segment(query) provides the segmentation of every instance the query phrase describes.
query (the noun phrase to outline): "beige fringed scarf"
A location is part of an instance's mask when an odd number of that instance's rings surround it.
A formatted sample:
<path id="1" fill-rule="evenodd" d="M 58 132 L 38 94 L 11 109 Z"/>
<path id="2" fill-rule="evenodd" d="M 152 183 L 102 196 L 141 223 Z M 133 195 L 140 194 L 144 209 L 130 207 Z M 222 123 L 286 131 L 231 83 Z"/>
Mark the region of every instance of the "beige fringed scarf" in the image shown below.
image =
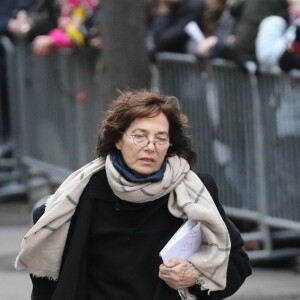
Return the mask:
<path id="1" fill-rule="evenodd" d="M 45 213 L 24 237 L 21 246 L 21 250 L 16 260 L 15 267 L 19 270 L 27 268 L 32 275 L 39 277 L 47 277 L 55 280 L 58 279 L 62 256 L 67 236 L 71 218 L 74 213 L 81 194 L 93 174 L 105 167 L 110 186 L 115 194 L 120 198 L 127 201 L 138 203 L 156 200 L 166 194 L 170 193 L 168 207 L 171 214 L 177 217 L 200 220 L 201 224 L 203 243 L 199 251 L 192 256 L 189 260 L 199 271 L 202 275 L 202 288 L 209 291 L 221 290 L 225 288 L 228 259 L 231 247 L 229 234 L 211 196 L 197 175 L 191 171 L 188 163 L 185 159 L 175 156 L 168 158 L 165 174 L 161 182 L 140 184 L 129 182 L 122 177 L 113 166 L 109 155 L 106 160 L 100 158 L 93 161 L 70 175 L 47 201 Z M 187 291 L 186 299 L 195 299 Z"/>

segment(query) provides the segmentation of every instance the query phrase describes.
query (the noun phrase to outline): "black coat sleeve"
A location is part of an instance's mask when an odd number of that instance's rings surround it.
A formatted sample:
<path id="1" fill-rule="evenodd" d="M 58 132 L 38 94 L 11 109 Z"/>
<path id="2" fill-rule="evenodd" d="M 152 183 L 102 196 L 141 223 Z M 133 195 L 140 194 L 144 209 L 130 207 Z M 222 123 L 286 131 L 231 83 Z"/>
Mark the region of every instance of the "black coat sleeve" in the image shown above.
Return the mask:
<path id="1" fill-rule="evenodd" d="M 158 15 L 153 21 L 151 30 L 153 33 L 154 42 L 155 46 L 157 52 L 162 52 L 166 51 L 171 52 L 184 52 L 184 48 L 185 44 L 188 39 L 188 35 L 184 32 L 184 27 L 188 21 L 182 20 L 177 20 L 176 16 L 168 15 Z"/>
<path id="2" fill-rule="evenodd" d="M 187 1 L 182 3 L 179 7 L 173 10 L 167 14 L 157 14 L 153 19 L 150 28 L 151 33 L 152 32 L 156 52 L 185 52 L 186 43 L 189 39 L 189 35 L 185 31 L 185 26 L 188 22 L 197 20 L 201 19 L 205 9 L 203 1 Z"/>
<path id="3" fill-rule="evenodd" d="M 244 242 L 241 235 L 239 231 L 236 227 L 227 217 L 225 213 L 224 209 L 218 199 L 218 189 L 216 184 L 214 180 L 210 175 L 204 174 L 198 174 L 200 178 L 208 190 L 212 197 L 218 210 L 226 225 L 230 236 L 231 242 L 231 249 L 229 259 L 227 274 L 227 282 L 226 286 L 224 290 L 212 292 L 208 296 L 206 291 L 200 291 L 200 288 L 197 286 L 192 287 L 190 290 L 196 297 L 202 300 L 208 299 L 213 300 L 218 300 L 226 298 L 234 294 L 241 286 L 247 277 L 251 275 L 252 272 L 248 255 L 243 248 Z"/>
<path id="4" fill-rule="evenodd" d="M 60 13 L 58 4 L 57 6 L 54 1 L 42 0 L 36 0 L 32 6 L 28 11 L 29 15 L 33 22 L 32 26 L 28 34 L 29 40 L 33 40 L 36 36 L 46 34 L 52 29 L 57 28 L 57 22 Z"/>
<path id="5" fill-rule="evenodd" d="M 31 299 L 34 300 L 50 300 L 55 289 L 56 285 L 56 281 L 50 280 L 46 278 L 40 278 L 30 275 L 30 277 L 32 281 L 32 287 Z M 44 213 L 45 211 L 45 204 L 43 204 L 34 209 L 33 214 L 33 223 L 35 224 Z"/>

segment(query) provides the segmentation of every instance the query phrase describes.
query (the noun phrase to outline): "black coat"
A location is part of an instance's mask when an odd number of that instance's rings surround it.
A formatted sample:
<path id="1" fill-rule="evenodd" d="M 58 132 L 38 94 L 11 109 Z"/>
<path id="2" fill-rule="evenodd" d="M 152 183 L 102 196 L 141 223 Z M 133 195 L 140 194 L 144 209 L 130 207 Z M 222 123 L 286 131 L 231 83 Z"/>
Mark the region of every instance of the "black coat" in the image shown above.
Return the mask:
<path id="1" fill-rule="evenodd" d="M 189 39 L 189 35 L 185 31 L 185 25 L 191 21 L 201 20 L 203 16 L 205 9 L 205 2 L 202 0 L 186 0 L 181 4 L 172 9 L 170 13 L 166 14 L 158 14 L 154 16 L 149 27 L 149 39 L 153 40 L 154 49 L 149 49 L 150 52 L 175 52 L 186 53 L 186 43 Z"/>
<path id="2" fill-rule="evenodd" d="M 1 0 L 0 3 L 0 35 L 8 35 L 8 28 L 7 30 L 9 20 L 15 17 L 18 11 L 23 10 L 30 8 L 34 1 L 32 0 L 13 0 L 15 1 L 9 0 Z"/>
<path id="3" fill-rule="evenodd" d="M 108 186 L 104 170 L 94 175 L 82 194 L 80 201 L 72 220 L 63 257 L 63 261 L 58 282 L 50 281 L 44 278 L 31 277 L 33 284 L 32 299 L 37 300 L 48 300 L 46 299 L 58 300 L 71 299 L 78 300 L 86 299 L 87 281 L 87 265 L 89 249 L 88 248 L 88 237 L 90 234 L 90 223 L 92 219 L 93 212 L 96 208 L 92 205 L 93 201 L 87 201 L 94 197 L 99 199 L 99 195 L 106 198 L 118 198 L 111 195 Z M 218 200 L 218 192 L 217 187 L 213 179 L 208 175 L 201 174 L 200 177 L 210 193 L 229 231 L 232 245 L 229 260 L 227 276 L 227 285 L 224 290 L 213 292 L 209 295 L 205 292 L 201 291 L 197 285 L 189 289 L 200 299 L 223 299 L 235 293 L 244 281 L 251 273 L 248 256 L 243 249 L 243 241 L 239 232 L 230 220 L 226 218 L 224 210 Z M 164 282 L 158 279 L 157 293 L 153 300 L 166 300 L 180 299 L 177 293 L 165 285 Z M 44 206 L 36 209 L 34 213 L 34 222 L 44 213 Z M 117 299 L 122 299 L 122 289 L 116 292 Z M 143 281 L 148 279 L 143 277 L 134 279 Z"/>
<path id="4" fill-rule="evenodd" d="M 58 23 L 58 19 L 60 14 L 60 7 L 56 4 L 54 0 L 35 0 L 31 7 L 27 11 L 30 18 L 34 21 L 28 34 L 28 39 L 33 40 L 36 36 L 48 34 L 49 31 L 57 27 Z"/>

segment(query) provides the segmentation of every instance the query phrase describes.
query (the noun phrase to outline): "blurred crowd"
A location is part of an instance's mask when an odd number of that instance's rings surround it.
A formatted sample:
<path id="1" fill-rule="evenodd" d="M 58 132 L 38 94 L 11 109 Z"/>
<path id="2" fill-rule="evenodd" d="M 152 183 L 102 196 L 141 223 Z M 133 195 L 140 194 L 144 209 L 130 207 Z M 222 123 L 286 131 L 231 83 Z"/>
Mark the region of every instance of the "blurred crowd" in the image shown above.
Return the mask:
<path id="1" fill-rule="evenodd" d="M 299 67 L 298 61 L 300 36 L 299 30 L 300 0 L 176 0 L 146 0 L 145 4 L 147 29 L 146 46 L 150 56 L 154 61 L 156 52 L 174 52 L 195 54 L 198 58 L 211 58 L 220 57 L 240 62 L 247 60 L 253 60 L 264 66 L 272 66 L 276 65 L 285 71 Z M 6 35 L 13 39 L 23 38 L 32 43 L 33 51 L 36 55 L 45 56 L 55 49 L 66 48 L 76 49 L 85 46 L 101 49 L 102 45 L 101 32 L 101 0 L 2 0 L 0 4 L 0 36 Z"/>
<path id="2" fill-rule="evenodd" d="M 147 44 L 149 52 L 154 58 L 156 52 L 162 51 L 188 53 L 196 55 L 199 59 L 220 57 L 242 63 L 247 60 L 252 60 L 265 67 L 278 67 L 285 71 L 299 68 L 299 48 L 300 37 L 299 30 L 300 0 L 237 0 L 233 1 L 219 0 L 159 0 L 157 8 L 150 23 Z"/>
<path id="3" fill-rule="evenodd" d="M 1 1 L 0 8 L 0 31 L 1 35 L 6 35 L 13 39 L 24 38 L 33 44 L 33 52 L 37 55 L 44 56 L 50 53 L 52 49 L 67 48 L 73 48 L 80 47 L 85 45 L 97 48 L 101 48 L 100 28 L 99 23 L 101 19 L 100 12 L 100 3 L 96 0 L 24 0 L 8 1 Z"/>

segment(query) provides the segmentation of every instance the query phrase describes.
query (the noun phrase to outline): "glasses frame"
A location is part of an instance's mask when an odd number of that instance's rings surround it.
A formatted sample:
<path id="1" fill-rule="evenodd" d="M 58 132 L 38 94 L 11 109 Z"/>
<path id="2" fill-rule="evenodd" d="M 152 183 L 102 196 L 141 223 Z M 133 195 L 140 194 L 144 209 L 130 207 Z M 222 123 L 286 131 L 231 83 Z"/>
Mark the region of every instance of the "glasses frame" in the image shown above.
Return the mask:
<path id="1" fill-rule="evenodd" d="M 153 143 L 153 144 L 156 148 L 156 149 L 160 150 L 164 150 L 169 148 L 169 147 L 173 145 L 170 142 L 169 137 L 165 145 L 161 145 L 157 146 L 156 143 L 157 143 L 159 139 L 156 139 L 152 141 L 146 136 L 144 136 L 148 142 L 145 145 L 141 146 L 136 144 L 134 140 L 135 140 L 135 135 L 130 135 L 126 132 L 124 132 L 128 137 L 129 138 L 131 139 L 134 145 L 140 148 L 146 147 L 147 146 L 151 143 Z M 159 148 L 162 146 L 164 148 Z"/>

